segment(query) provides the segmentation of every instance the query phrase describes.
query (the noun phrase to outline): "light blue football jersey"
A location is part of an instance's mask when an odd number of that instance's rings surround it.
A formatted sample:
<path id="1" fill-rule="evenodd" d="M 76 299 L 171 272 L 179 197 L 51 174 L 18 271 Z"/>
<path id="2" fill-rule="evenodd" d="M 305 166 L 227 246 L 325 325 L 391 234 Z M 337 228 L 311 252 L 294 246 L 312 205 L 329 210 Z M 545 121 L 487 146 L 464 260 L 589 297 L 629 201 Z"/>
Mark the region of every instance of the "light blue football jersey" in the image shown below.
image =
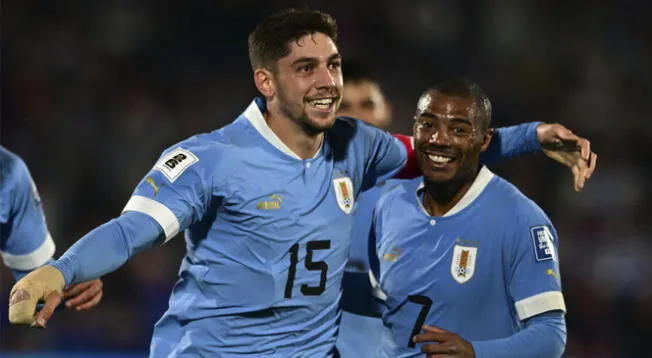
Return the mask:
<path id="1" fill-rule="evenodd" d="M 442 217 L 430 217 L 422 206 L 421 198 L 423 179 L 418 178 L 396 187 L 381 198 L 375 210 L 372 243 L 375 239 L 376 259 L 372 258 L 372 281 L 376 281 L 376 296 L 384 300 L 383 335 L 378 357 L 423 357 L 419 347 L 410 340 L 418 332 L 423 324 L 434 325 L 458 334 L 467 340 L 488 340 L 508 337 L 523 327 L 522 321 L 547 311 L 566 310 L 561 288 L 557 251 L 557 235 L 549 219 L 541 209 L 509 183 L 483 167 L 469 190 L 457 205 Z"/>
<path id="2" fill-rule="evenodd" d="M 55 251 L 55 245 L 48 231 L 39 195 L 25 163 L 16 155 L 0 145 L 0 254 L 5 265 L 11 269 L 16 276 L 18 271 L 30 271 L 41 266 L 51 259 Z"/>
<path id="3" fill-rule="evenodd" d="M 233 123 L 211 133 L 195 136 L 169 148 L 137 187 L 124 210 L 142 212 L 154 218 L 162 227 L 168 240 L 184 229 L 188 251 L 181 264 L 180 277 L 173 290 L 169 308 L 155 327 L 150 354 L 154 357 L 195 357 L 199 356 L 222 357 L 253 356 L 264 357 L 328 357 L 334 355 L 334 347 L 340 314 L 341 281 L 347 259 L 352 225 L 352 211 L 359 193 L 395 175 L 406 162 L 407 152 L 403 144 L 389 134 L 353 119 L 338 118 L 334 126 L 326 132 L 321 149 L 313 158 L 301 160 L 268 127 L 263 116 L 264 102 L 257 98 Z"/>

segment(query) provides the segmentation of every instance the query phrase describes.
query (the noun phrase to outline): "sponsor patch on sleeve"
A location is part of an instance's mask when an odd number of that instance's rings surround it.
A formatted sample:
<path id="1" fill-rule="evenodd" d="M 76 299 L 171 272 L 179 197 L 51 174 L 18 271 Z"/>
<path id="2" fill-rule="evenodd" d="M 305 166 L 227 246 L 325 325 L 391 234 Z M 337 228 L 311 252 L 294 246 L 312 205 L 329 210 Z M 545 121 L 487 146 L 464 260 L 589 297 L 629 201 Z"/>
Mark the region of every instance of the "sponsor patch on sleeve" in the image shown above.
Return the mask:
<path id="1" fill-rule="evenodd" d="M 194 154 L 189 151 L 179 147 L 170 152 L 160 159 L 154 167 L 155 169 L 160 171 L 167 177 L 170 182 L 174 182 L 187 168 L 199 161 L 199 160 Z"/>
<path id="2" fill-rule="evenodd" d="M 531 234 L 533 241 L 536 261 L 557 260 L 557 256 L 555 251 L 554 240 L 553 236 L 548 226 L 542 225 L 544 226 L 536 226 L 531 228 Z"/>

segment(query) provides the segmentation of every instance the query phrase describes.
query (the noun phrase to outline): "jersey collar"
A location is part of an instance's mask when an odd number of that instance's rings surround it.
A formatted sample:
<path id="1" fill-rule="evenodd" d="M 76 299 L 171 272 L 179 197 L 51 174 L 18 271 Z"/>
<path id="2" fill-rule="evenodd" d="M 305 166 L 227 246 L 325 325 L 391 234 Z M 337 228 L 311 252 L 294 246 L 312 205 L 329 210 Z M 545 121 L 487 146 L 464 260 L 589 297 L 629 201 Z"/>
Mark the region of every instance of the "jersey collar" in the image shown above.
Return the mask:
<path id="1" fill-rule="evenodd" d="M 490 171 L 486 166 L 482 166 L 478 174 L 469 189 L 459 202 L 441 217 L 449 217 L 463 210 L 471 204 L 483 191 L 492 179 L 494 178 L 495 174 Z M 424 184 L 423 180 L 417 189 L 417 201 L 422 211 L 428 215 L 429 215 L 423 206 L 421 193 L 424 189 Z"/>
<path id="2" fill-rule="evenodd" d="M 256 97 L 246 109 L 243 114 L 247 119 L 259 133 L 264 138 L 273 146 L 287 155 L 298 160 L 302 160 L 299 156 L 288 147 L 270 128 L 264 118 L 263 113 L 266 109 L 264 98 Z M 323 144 L 323 140 L 319 149 L 312 158 L 317 157 L 321 151 Z"/>

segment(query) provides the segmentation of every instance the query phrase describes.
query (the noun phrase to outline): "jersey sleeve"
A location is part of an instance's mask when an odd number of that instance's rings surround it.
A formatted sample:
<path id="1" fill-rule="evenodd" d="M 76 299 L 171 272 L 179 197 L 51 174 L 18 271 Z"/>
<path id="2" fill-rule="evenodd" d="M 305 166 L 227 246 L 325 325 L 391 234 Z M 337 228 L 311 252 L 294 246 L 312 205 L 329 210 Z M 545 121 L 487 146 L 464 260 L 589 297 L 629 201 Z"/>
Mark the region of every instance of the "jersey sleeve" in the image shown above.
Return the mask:
<path id="1" fill-rule="evenodd" d="M 366 148 L 365 152 L 366 156 L 364 172 L 363 191 L 381 182 L 394 177 L 406 166 L 408 159 L 408 151 L 406 145 L 403 141 L 389 133 L 358 120 L 359 129 L 365 139 Z"/>
<path id="2" fill-rule="evenodd" d="M 144 213 L 154 219 L 162 227 L 166 242 L 203 217 L 211 197 L 213 183 L 212 166 L 208 163 L 213 163 L 217 158 L 212 157 L 206 148 L 183 141 L 180 145 L 164 152 L 152 169 L 137 186 L 124 208 L 122 213 L 132 211 Z"/>
<path id="3" fill-rule="evenodd" d="M 2 224 L 2 240 L 0 251 L 4 264 L 14 270 L 29 271 L 44 265 L 53 255 L 55 251 L 55 244 L 48 230 L 39 194 L 26 165 L 21 159 L 17 158 L 12 164 L 4 185 L 3 196 L 0 200 L 6 201 L 8 205 L 6 222 Z"/>
<path id="4" fill-rule="evenodd" d="M 513 228 L 512 241 L 509 249 L 512 254 L 512 259 L 509 263 L 509 290 L 514 301 L 515 308 L 520 320 L 525 320 L 545 312 L 557 310 L 565 312 L 566 308 L 562 292 L 557 251 L 558 245 L 557 233 L 549 220 L 537 206 L 536 210 L 529 210 L 521 209 L 518 224 Z"/>
<path id="5" fill-rule="evenodd" d="M 496 128 L 488 149 L 482 153 L 480 159 L 483 164 L 493 164 L 516 156 L 540 152 L 542 149 L 537 137 L 536 129 L 541 122 L 531 122 L 507 127 Z"/>

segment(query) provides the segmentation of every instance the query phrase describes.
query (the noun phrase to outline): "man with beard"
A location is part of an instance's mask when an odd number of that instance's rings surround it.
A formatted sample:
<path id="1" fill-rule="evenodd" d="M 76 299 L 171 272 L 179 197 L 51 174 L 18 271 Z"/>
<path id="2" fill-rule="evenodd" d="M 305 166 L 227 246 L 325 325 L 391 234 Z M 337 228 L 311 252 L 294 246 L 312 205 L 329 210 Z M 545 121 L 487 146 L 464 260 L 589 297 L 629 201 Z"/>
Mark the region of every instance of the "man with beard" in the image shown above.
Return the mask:
<path id="1" fill-rule="evenodd" d="M 117 269 L 136 253 L 185 231 L 187 249 L 168 309 L 154 329 L 150 357 L 206 356 L 219 357 L 257 356 L 290 357 L 335 357 L 335 341 L 338 329 L 341 281 L 347 258 L 355 199 L 359 193 L 410 168 L 411 138 L 394 136 L 355 119 L 336 117 L 342 90 L 341 59 L 336 45 L 337 27 L 331 16 L 317 11 L 291 9 L 273 15 L 260 22 L 249 37 L 249 52 L 255 84 L 260 94 L 234 122 L 211 133 L 196 135 L 168 149 L 136 188 L 121 216 L 93 230 L 76 243 L 59 260 L 32 273 L 16 284 L 11 294 L 21 296 L 8 308 L 11 323 L 45 325 L 64 285 L 97 277 Z M 520 130 L 498 130 L 503 141 L 493 152 L 497 159 L 540 150 L 542 144 L 558 142 L 560 133 L 553 130 L 538 139 L 536 123 L 522 126 Z M 583 183 L 594 168 L 588 164 L 589 142 L 574 136 L 568 142 L 583 149 L 569 153 Z M 45 308 L 34 316 L 36 301 L 47 297 Z"/>

